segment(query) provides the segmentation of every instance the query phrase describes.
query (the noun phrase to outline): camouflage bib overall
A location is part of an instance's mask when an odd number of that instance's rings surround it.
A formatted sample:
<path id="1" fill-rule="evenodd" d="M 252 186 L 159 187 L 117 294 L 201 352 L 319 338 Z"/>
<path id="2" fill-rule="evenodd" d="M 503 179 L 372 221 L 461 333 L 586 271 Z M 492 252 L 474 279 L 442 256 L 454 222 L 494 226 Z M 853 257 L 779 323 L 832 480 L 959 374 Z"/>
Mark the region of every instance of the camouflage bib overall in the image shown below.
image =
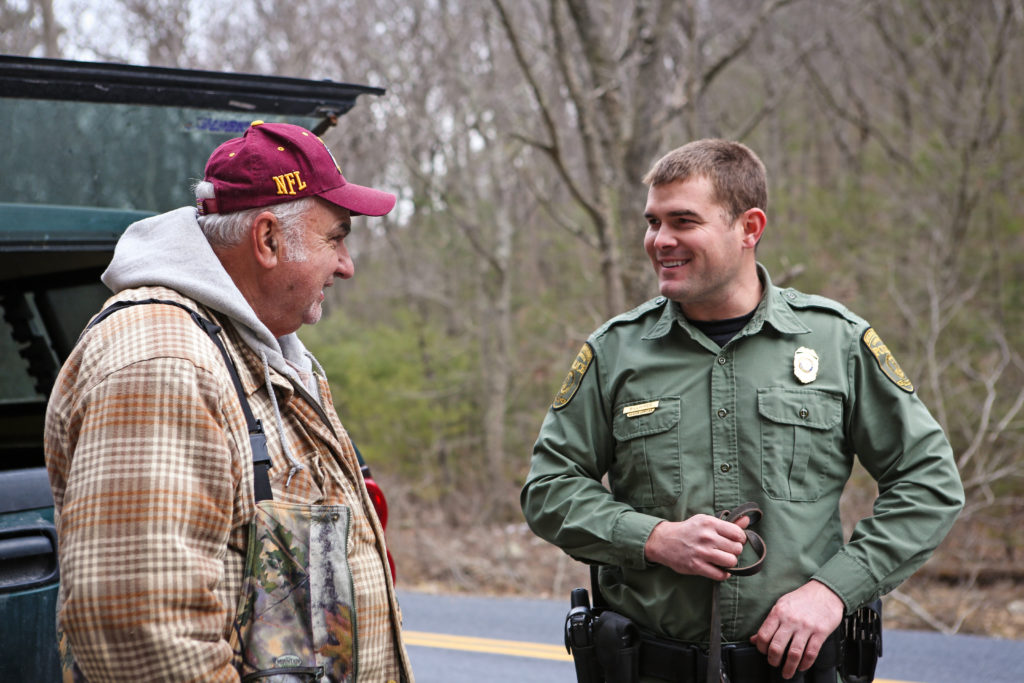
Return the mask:
<path id="1" fill-rule="evenodd" d="M 347 543 L 350 519 L 348 507 L 289 504 L 264 500 L 257 504 L 255 517 L 250 527 L 245 572 L 239 604 L 230 640 L 236 668 L 244 681 L 290 682 L 335 682 L 355 681 L 357 664 L 356 620 L 352 579 L 347 559 Z"/>

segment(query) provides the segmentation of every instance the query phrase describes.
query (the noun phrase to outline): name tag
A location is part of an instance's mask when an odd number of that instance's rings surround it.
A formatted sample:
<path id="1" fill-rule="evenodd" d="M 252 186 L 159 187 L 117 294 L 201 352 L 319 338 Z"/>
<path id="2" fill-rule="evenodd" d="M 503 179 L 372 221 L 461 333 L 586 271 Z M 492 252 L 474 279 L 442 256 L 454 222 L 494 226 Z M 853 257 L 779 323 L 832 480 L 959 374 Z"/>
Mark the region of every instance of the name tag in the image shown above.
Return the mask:
<path id="1" fill-rule="evenodd" d="M 640 404 L 625 406 L 623 409 L 623 414 L 629 418 L 634 418 L 653 413 L 658 406 L 660 402 L 656 400 Z"/>

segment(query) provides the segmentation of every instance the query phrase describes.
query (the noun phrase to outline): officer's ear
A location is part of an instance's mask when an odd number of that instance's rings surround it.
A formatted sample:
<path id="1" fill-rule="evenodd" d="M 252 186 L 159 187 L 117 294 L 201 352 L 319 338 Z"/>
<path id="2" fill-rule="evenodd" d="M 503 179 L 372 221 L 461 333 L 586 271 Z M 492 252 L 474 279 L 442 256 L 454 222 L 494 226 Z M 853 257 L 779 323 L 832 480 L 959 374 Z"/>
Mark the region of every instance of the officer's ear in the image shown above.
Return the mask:
<path id="1" fill-rule="evenodd" d="M 260 266 L 267 269 L 275 267 L 280 260 L 281 232 L 281 224 L 277 217 L 270 211 L 264 211 L 257 215 L 250 224 L 249 237 L 255 258 Z"/>
<path id="2" fill-rule="evenodd" d="M 743 245 L 747 248 L 754 249 L 762 236 L 765 229 L 767 220 L 766 215 L 762 209 L 756 207 L 746 210 L 737 220 L 739 226 L 743 233 Z"/>

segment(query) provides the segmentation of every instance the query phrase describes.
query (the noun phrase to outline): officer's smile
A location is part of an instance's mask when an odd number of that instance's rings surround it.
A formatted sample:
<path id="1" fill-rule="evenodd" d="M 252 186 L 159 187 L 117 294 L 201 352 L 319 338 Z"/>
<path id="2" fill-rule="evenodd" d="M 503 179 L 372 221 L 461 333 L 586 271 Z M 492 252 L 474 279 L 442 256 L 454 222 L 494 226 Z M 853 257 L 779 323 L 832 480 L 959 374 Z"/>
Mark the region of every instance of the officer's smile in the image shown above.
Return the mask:
<path id="1" fill-rule="evenodd" d="M 690 259 L 684 260 L 660 261 L 659 264 L 662 268 L 673 268 L 680 267 L 689 263 Z"/>

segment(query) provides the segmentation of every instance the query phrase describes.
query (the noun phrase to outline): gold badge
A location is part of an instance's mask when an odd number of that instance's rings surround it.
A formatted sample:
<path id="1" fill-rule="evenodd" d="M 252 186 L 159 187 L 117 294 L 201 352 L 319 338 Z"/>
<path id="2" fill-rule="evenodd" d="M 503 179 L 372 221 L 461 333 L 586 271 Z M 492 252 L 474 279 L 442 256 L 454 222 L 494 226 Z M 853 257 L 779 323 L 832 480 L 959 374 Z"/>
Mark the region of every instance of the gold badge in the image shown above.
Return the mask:
<path id="1" fill-rule="evenodd" d="M 863 342 L 875 357 L 880 368 L 887 377 L 900 388 L 909 393 L 914 392 L 914 387 L 911 381 L 906 375 L 890 351 L 873 328 L 869 328 L 862 337 Z"/>
<path id="2" fill-rule="evenodd" d="M 793 363 L 794 367 L 794 373 L 798 380 L 805 384 L 812 382 L 816 379 L 819 367 L 819 359 L 818 354 L 813 350 L 805 347 L 801 347 L 796 350 Z"/>
<path id="3" fill-rule="evenodd" d="M 593 359 L 593 353 L 591 347 L 586 342 L 580 350 L 569 371 L 551 407 L 556 410 L 562 408 L 570 402 L 577 390 Z"/>

